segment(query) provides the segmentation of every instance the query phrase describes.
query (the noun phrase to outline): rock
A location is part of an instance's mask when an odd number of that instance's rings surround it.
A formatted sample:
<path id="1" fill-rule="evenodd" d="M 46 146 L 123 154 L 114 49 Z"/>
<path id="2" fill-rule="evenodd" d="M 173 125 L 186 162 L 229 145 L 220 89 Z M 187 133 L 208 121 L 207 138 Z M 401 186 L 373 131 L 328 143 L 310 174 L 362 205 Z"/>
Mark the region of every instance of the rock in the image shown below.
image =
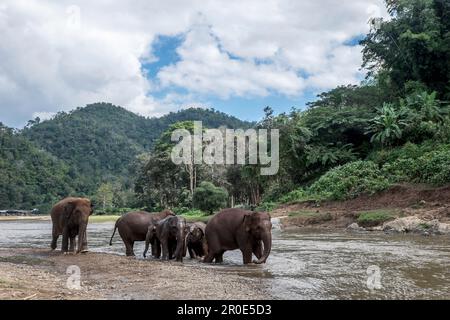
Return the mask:
<path id="1" fill-rule="evenodd" d="M 363 231 L 366 229 L 360 226 L 355 222 L 353 223 L 348 226 L 347 225 L 347 230 L 354 231 Z"/>
<path id="2" fill-rule="evenodd" d="M 366 230 L 373 231 L 383 231 L 383 226 L 379 225 L 380 226 L 369 227 L 371 228 L 366 228 Z"/>
<path id="3" fill-rule="evenodd" d="M 450 234 L 450 224 L 442 223 L 437 220 L 426 221 L 419 218 L 412 216 L 407 217 L 399 218 L 392 221 L 387 222 L 383 224 L 382 230 L 386 232 L 404 232 L 419 233 L 424 235 L 439 234 Z"/>

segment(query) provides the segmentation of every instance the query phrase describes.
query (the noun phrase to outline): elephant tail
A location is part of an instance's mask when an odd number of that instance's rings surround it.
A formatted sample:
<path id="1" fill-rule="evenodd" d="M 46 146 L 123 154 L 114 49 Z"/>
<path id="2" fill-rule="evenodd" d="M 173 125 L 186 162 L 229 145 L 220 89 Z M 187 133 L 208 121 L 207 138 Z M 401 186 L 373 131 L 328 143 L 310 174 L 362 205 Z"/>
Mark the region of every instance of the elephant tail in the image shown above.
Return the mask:
<path id="1" fill-rule="evenodd" d="M 112 236 L 111 236 L 109 245 L 111 246 L 112 245 L 112 241 L 115 234 L 116 230 L 118 227 L 118 222 L 119 222 L 121 218 L 119 218 L 116 222 L 114 228 Z"/>

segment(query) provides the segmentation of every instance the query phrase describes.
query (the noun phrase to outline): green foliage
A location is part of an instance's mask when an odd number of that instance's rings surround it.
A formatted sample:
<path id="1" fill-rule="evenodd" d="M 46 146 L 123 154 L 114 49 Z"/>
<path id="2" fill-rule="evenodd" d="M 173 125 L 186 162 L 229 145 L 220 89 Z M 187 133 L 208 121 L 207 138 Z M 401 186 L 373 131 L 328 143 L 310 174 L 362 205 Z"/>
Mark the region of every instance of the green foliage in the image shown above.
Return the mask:
<path id="1" fill-rule="evenodd" d="M 396 96 L 402 96 L 411 82 L 418 82 L 431 91 L 436 91 L 441 98 L 449 99 L 450 67 L 450 15 L 450 2 L 441 0 L 388 0 L 386 5 L 392 18 L 384 20 L 378 18 L 371 21 L 371 31 L 361 43 L 363 47 L 363 66 L 369 70 L 369 76 L 376 76 L 387 91 Z"/>
<path id="2" fill-rule="evenodd" d="M 201 210 L 197 209 L 190 209 L 188 210 L 179 214 L 182 214 L 184 216 L 203 216 L 207 215 L 207 213 Z"/>
<path id="3" fill-rule="evenodd" d="M 387 210 L 375 210 L 377 211 L 364 212 L 360 213 L 357 219 L 357 221 L 361 226 L 366 227 L 375 226 L 392 219 L 395 218 L 395 214 L 393 211 Z"/>
<path id="4" fill-rule="evenodd" d="M 209 220 L 211 216 L 207 213 L 203 211 L 196 209 L 192 209 L 185 212 L 181 213 L 181 217 L 182 216 L 189 222 L 205 222 L 205 223 Z M 178 211 L 176 211 L 177 213 L 178 215 Z"/>
<path id="5" fill-rule="evenodd" d="M 405 120 L 407 114 L 404 109 L 397 110 L 394 104 L 388 103 L 384 103 L 382 107 L 378 111 L 377 115 L 371 122 L 371 132 L 374 133 L 371 139 L 371 143 L 372 142 L 378 143 L 383 146 L 392 144 L 396 142 L 402 138 L 403 131 L 407 124 Z"/>
<path id="6" fill-rule="evenodd" d="M 274 202 L 263 202 L 258 206 L 257 206 L 255 210 L 258 211 L 264 211 L 268 212 L 271 211 L 276 208 L 279 204 L 280 203 Z"/>
<path id="7" fill-rule="evenodd" d="M 193 201 L 194 207 L 211 214 L 216 210 L 226 207 L 228 195 L 228 192 L 223 188 L 214 186 L 212 183 L 204 181 L 195 190 L 193 196 Z"/>
<path id="8" fill-rule="evenodd" d="M 387 177 L 391 183 L 411 182 L 416 183 L 425 183 L 435 185 L 443 185 L 450 182 L 450 145 L 446 144 L 438 144 L 435 142 L 426 142 L 420 145 L 409 143 L 402 147 L 392 150 L 388 157 L 384 156 L 374 156 L 382 166 L 383 175 Z"/>
<path id="9" fill-rule="evenodd" d="M 334 200 L 343 200 L 353 198 L 362 194 L 371 194 L 385 189 L 389 186 L 389 182 L 384 177 L 376 164 L 369 161 L 356 161 L 332 169 L 322 176 L 313 184 L 308 189 L 308 193 L 316 195 L 320 198 Z"/>
<path id="10" fill-rule="evenodd" d="M 307 190 L 302 189 L 304 188 L 299 188 L 288 193 L 282 197 L 280 198 L 280 202 L 283 203 L 300 202 L 310 200 L 312 199 Z"/>
<path id="11" fill-rule="evenodd" d="M 423 182 L 435 185 L 442 185 L 450 183 L 450 149 L 445 151 L 434 151 L 426 154 L 418 159 L 419 168 L 420 176 L 420 182 Z"/>
<path id="12" fill-rule="evenodd" d="M 130 167 L 138 155 L 151 150 L 160 136 L 170 125 L 183 120 L 201 120 L 205 126 L 234 126 L 247 127 L 251 124 L 211 109 L 187 109 L 158 118 L 144 118 L 122 108 L 108 103 L 95 103 L 82 108 L 78 108 L 68 113 L 60 112 L 51 120 L 40 122 L 35 122 L 23 130 L 23 135 L 58 158 L 63 160 L 69 165 L 71 169 L 82 177 L 79 187 L 87 194 L 94 194 L 102 182 L 120 183 L 125 191 L 131 189 L 133 182 L 130 178 Z"/>
<path id="13" fill-rule="evenodd" d="M 30 210 L 34 208 L 38 209 L 43 213 L 47 213 L 50 209 L 53 203 L 68 195 L 75 195 L 78 178 L 67 164 L 45 151 L 40 149 L 21 135 L 16 133 L 11 129 L 4 126 L 0 122 L 0 208 L 5 209 L 17 209 Z"/>

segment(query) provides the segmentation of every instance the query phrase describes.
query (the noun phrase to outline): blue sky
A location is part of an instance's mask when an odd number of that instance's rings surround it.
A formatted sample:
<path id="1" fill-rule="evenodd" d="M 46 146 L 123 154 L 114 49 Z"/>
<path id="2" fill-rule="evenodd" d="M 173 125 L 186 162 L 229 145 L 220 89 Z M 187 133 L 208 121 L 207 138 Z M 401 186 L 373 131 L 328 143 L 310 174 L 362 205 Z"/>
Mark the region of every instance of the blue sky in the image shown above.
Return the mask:
<path id="1" fill-rule="evenodd" d="M 156 117 L 188 107 L 211 107 L 246 120 L 257 120 L 262 118 L 264 106 L 271 106 L 276 113 L 287 112 L 293 107 L 302 108 L 319 93 L 340 85 L 359 84 L 365 73 L 360 68 L 362 59 L 361 48 L 358 43 L 369 30 L 368 21 L 374 17 L 387 17 L 383 0 L 321 0 L 313 1 L 275 0 L 264 2 L 257 0 L 233 1 L 194 0 L 190 1 L 174 0 L 164 2 L 153 0 L 94 1 L 80 0 L 75 6 L 71 0 L 29 0 L 26 7 L 14 0 L 3 0 L 0 6 L 0 25 L 2 29 L 2 42 L 0 50 L 0 121 L 9 126 L 21 127 L 33 118 L 49 119 L 59 111 L 67 111 L 96 102 L 109 102 L 144 116 Z"/>

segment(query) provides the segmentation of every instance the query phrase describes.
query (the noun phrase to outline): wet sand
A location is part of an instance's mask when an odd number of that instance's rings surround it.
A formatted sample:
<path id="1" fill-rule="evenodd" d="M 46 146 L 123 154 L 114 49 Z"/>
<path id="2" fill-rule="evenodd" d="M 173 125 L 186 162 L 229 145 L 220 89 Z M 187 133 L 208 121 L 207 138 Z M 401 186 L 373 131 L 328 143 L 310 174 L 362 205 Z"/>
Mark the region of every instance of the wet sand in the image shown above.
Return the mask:
<path id="1" fill-rule="evenodd" d="M 271 297 L 260 282 L 234 274 L 230 274 L 225 270 L 209 269 L 200 265 L 195 266 L 169 261 L 145 260 L 110 254 L 89 252 L 85 254 L 73 255 L 63 255 L 58 251 L 51 251 L 47 249 L 18 249 L 0 249 L 0 299 L 178 299 L 267 299 Z M 67 274 L 67 268 L 72 265 L 79 266 L 81 273 L 81 290 L 76 290 L 67 288 L 67 281 L 71 274 Z"/>

